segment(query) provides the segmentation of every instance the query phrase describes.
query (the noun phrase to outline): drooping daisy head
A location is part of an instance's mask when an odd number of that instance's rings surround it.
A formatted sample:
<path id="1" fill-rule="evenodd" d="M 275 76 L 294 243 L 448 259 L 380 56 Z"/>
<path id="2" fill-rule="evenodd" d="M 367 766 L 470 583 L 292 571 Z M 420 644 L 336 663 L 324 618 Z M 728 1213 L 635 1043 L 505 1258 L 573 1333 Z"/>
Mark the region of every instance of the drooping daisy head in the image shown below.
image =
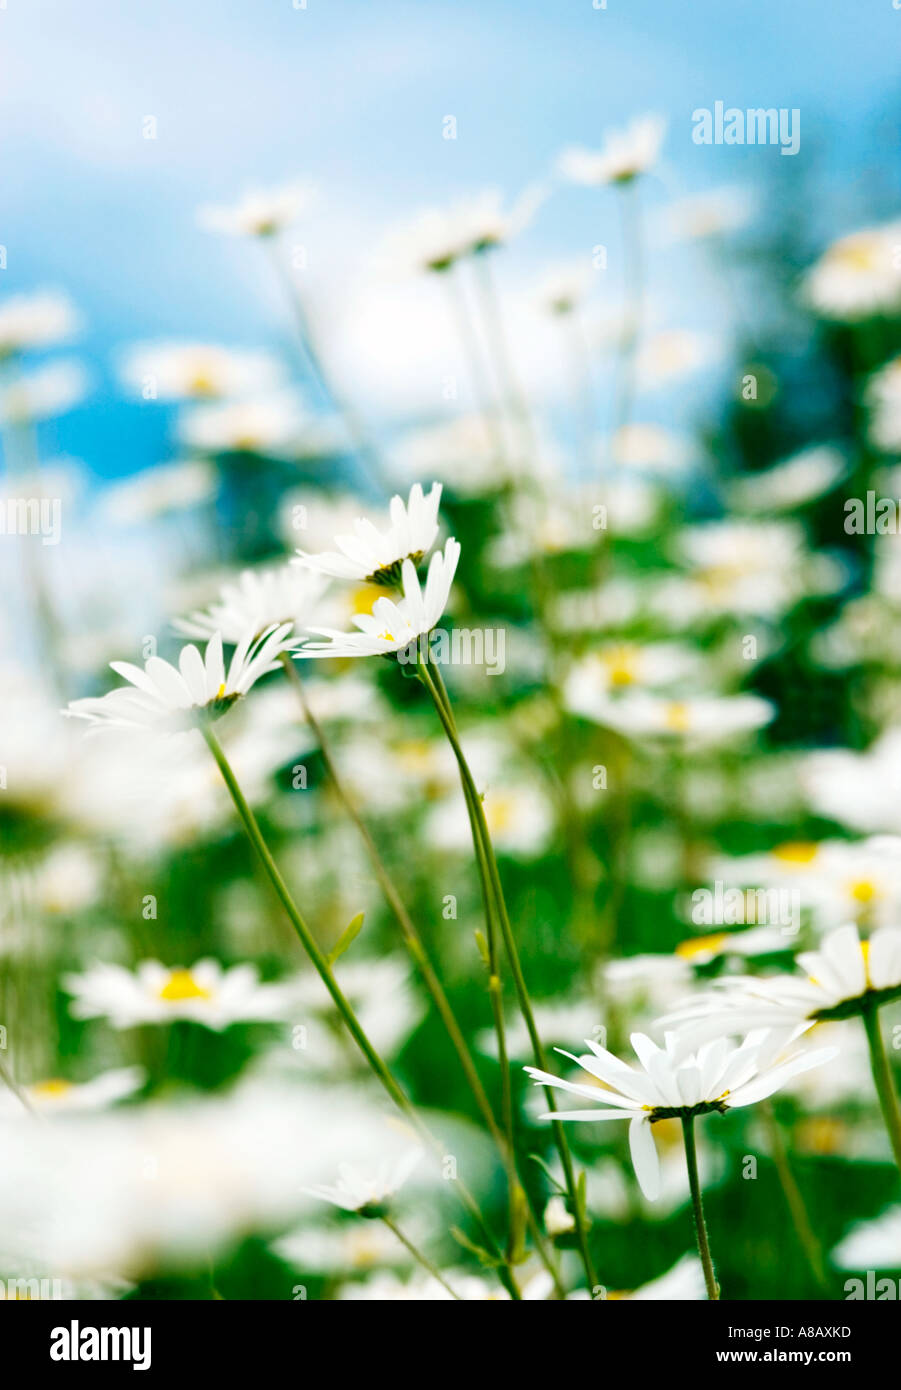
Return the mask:
<path id="1" fill-rule="evenodd" d="M 400 495 L 393 496 L 389 508 L 389 526 L 382 531 L 365 517 L 355 519 L 353 534 L 339 534 L 334 538 L 338 551 L 315 555 L 298 549 L 297 564 L 325 575 L 384 586 L 396 586 L 400 580 L 403 562 L 408 559 L 416 566 L 430 553 L 438 533 L 438 512 L 443 485 L 434 482 L 427 495 L 418 482 L 412 487 L 406 504 Z"/>
<path id="2" fill-rule="evenodd" d="M 343 1163 L 339 1165 L 337 1184 L 323 1185 L 307 1189 L 311 1195 L 318 1197 L 344 1210 L 371 1217 L 381 1216 L 389 1201 L 408 1179 L 422 1157 L 422 1147 L 412 1147 L 393 1160 L 385 1160 L 376 1170 L 366 1173 L 354 1165 Z"/>
<path id="3" fill-rule="evenodd" d="M 111 668 L 130 683 L 101 697 L 89 697 L 70 702 L 66 713 L 97 725 L 178 733 L 220 717 L 264 675 L 276 668 L 278 655 L 293 645 L 290 622 L 260 633 L 250 630 L 238 641 L 227 670 L 224 663 L 221 632 L 214 633 L 207 644 L 205 656 L 193 645 L 183 646 L 177 667 L 157 656 L 149 657 L 143 670 L 127 662 L 111 662 Z"/>

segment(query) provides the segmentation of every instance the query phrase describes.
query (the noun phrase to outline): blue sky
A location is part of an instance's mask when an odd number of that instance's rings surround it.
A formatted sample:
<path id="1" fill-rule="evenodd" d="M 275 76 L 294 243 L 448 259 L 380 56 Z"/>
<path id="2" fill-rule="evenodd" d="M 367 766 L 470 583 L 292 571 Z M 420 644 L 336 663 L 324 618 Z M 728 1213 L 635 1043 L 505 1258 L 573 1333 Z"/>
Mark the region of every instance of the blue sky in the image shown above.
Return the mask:
<path id="1" fill-rule="evenodd" d="M 278 303 L 252 248 L 216 239 L 194 225 L 198 203 L 231 199 L 249 185 L 307 176 L 323 188 L 322 215 L 309 231 L 311 255 L 326 292 L 352 281 L 382 230 L 420 208 L 492 184 L 514 193 L 549 171 L 562 145 L 599 145 L 603 130 L 652 109 L 671 121 L 656 198 L 724 182 L 796 177 L 811 159 L 828 190 L 832 235 L 859 217 L 859 184 L 870 164 L 891 158 L 897 149 L 898 63 L 901 17 L 889 0 L 763 0 L 725 5 L 719 0 L 607 0 L 606 11 L 585 0 L 418 0 L 307 0 L 307 9 L 293 9 L 292 0 L 165 0 L 124 5 L 118 0 L 12 0 L 0 14 L 5 69 L 2 86 L 4 208 L 1 236 L 9 257 L 0 288 L 8 293 L 44 285 L 66 287 L 82 309 L 88 326 L 80 345 L 98 388 L 90 403 L 54 427 L 58 447 L 82 457 L 94 474 L 109 476 L 145 467 L 168 453 L 166 412 L 124 401 L 109 366 L 118 348 L 140 339 L 185 336 L 252 345 L 270 342 L 280 322 Z M 776 149 L 699 148 L 691 142 L 691 112 L 720 99 L 731 105 L 801 108 L 802 147 L 796 160 L 781 159 Z M 552 199 L 515 253 L 521 271 L 604 238 L 613 206 L 573 188 Z M 441 139 L 441 121 L 449 113 L 458 119 L 458 140 Z M 141 138 L 146 115 L 157 117 L 158 139 Z"/>

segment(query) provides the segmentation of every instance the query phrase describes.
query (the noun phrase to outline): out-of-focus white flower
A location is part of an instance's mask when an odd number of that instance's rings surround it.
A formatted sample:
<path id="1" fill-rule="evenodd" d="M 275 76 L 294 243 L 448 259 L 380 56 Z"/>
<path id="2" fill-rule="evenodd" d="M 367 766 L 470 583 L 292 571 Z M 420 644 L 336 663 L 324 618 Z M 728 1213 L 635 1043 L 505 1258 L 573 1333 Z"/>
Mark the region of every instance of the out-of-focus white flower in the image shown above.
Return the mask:
<path id="1" fill-rule="evenodd" d="M 508 435 L 509 431 L 478 414 L 470 414 L 410 432 L 392 445 L 391 460 L 401 478 L 429 476 L 441 479 L 447 488 L 460 496 L 482 496 L 502 489 L 511 472 L 518 475 L 526 470 L 526 460 L 521 447 Z"/>
<path id="2" fill-rule="evenodd" d="M 831 1252 L 830 1258 L 833 1264 L 842 1269 L 870 1269 L 897 1268 L 901 1262 L 899 1251 L 901 1247 L 901 1206 L 887 1207 L 876 1219 L 856 1224 Z"/>
<path id="3" fill-rule="evenodd" d="M 83 910 L 97 900 L 101 887 L 101 868 L 96 854 L 83 845 L 70 841 L 59 843 L 29 873 L 29 895 L 40 910 L 51 915 L 65 915 Z"/>
<path id="4" fill-rule="evenodd" d="M 405 1183 L 422 1157 L 422 1148 L 411 1148 L 397 1159 L 384 1162 L 377 1171 L 366 1173 L 347 1163 L 339 1165 L 339 1179 L 336 1185 L 321 1185 L 308 1189 L 311 1194 L 344 1210 L 366 1214 L 372 1214 L 368 1209 L 383 1208 Z"/>
<path id="5" fill-rule="evenodd" d="M 733 956 L 748 957 L 776 954 L 793 949 L 793 939 L 779 925 L 754 927 L 744 930 L 731 930 L 686 938 L 676 946 L 676 955 L 697 965 L 706 964 L 718 959 L 728 959 Z"/>
<path id="6" fill-rule="evenodd" d="M 68 340 L 79 330 L 80 322 L 77 312 L 67 296 L 54 290 L 11 296 L 0 305 L 0 358 L 5 358 L 19 352 L 52 346 Z"/>
<path id="7" fill-rule="evenodd" d="M 901 240 L 901 223 L 893 223 L 867 228 L 845 236 L 832 243 L 808 272 L 803 283 L 803 295 L 808 304 L 822 317 L 842 322 L 854 322 L 884 313 L 893 314 L 901 310 L 901 259 L 897 253 Z"/>
<path id="8" fill-rule="evenodd" d="M 893 359 L 870 377 L 866 391 L 866 401 L 871 413 L 869 428 L 869 438 L 881 450 L 894 453 L 901 449 L 901 355 Z M 899 226 L 899 237 L 901 237 L 901 226 Z"/>
<path id="9" fill-rule="evenodd" d="M 710 868 L 710 877 L 747 888 L 796 890 L 803 907 L 812 911 L 818 927 L 834 927 L 853 920 L 865 921 L 869 927 L 894 924 L 901 916 L 901 843 L 892 837 L 875 837 L 859 842 L 832 840 L 820 842 L 787 842 L 764 854 L 754 854 L 731 859 L 714 859 Z"/>
<path id="10" fill-rule="evenodd" d="M 156 961 L 144 961 L 133 972 L 119 965 L 99 964 L 82 974 L 68 974 L 63 985 L 72 996 L 71 1013 L 80 1019 L 106 1017 L 114 1028 L 122 1029 L 149 1023 L 168 1023 L 175 1019 L 189 1020 L 219 1031 L 236 1022 L 283 1018 L 290 996 L 285 986 L 260 983 L 258 970 L 248 963 L 225 969 L 213 959 L 203 959 L 189 968 L 167 967 Z"/>
<path id="11" fill-rule="evenodd" d="M 21 1088 L 29 1109 L 47 1116 L 104 1109 L 133 1094 L 144 1084 L 145 1074 L 140 1067 L 126 1067 L 103 1072 L 87 1082 L 75 1083 L 56 1077 L 32 1083 Z M 27 1113 L 18 1097 L 5 1090 L 0 1093 L 0 1117 L 23 1115 Z"/>
<path id="12" fill-rule="evenodd" d="M 324 575 L 380 585 L 393 585 L 399 581 L 402 564 L 407 559 L 417 566 L 429 553 L 438 535 L 438 514 L 442 485 L 435 482 L 426 496 L 421 486 L 413 484 L 406 504 L 400 495 L 392 496 L 389 509 L 390 524 L 384 532 L 365 517 L 355 519 L 353 534 L 337 534 L 334 539 L 339 550 L 315 555 L 299 549 L 296 563 Z"/>
<path id="13" fill-rule="evenodd" d="M 537 302 L 551 314 L 561 316 L 572 313 L 586 297 L 590 289 L 593 273 L 590 263 L 584 258 L 579 260 L 570 261 L 551 267 L 539 283 L 536 295 Z"/>
<path id="14" fill-rule="evenodd" d="M 312 450 L 334 451 L 334 440 L 330 443 L 321 429 L 314 426 L 312 419 L 296 396 L 288 390 L 194 407 L 180 421 L 180 434 L 184 443 L 203 452 L 214 454 L 226 452 L 253 453 L 274 457 L 298 457 Z"/>
<path id="15" fill-rule="evenodd" d="M 655 115 L 647 115 L 633 121 L 624 128 L 609 132 L 600 151 L 595 152 L 579 147 L 565 150 L 559 160 L 560 172 L 573 182 L 592 186 L 607 184 L 625 184 L 651 169 L 657 162 L 666 130 L 666 121 Z"/>
<path id="16" fill-rule="evenodd" d="M 901 928 L 881 927 L 865 942 L 861 942 L 857 927 L 851 923 L 828 934 L 819 950 L 799 953 L 797 963 L 806 976 L 780 976 L 769 979 L 730 977 L 713 981 L 709 992 L 688 1000 L 663 1021 L 682 1027 L 688 1045 L 703 1038 L 742 1034 L 749 1029 L 801 1029 L 821 1019 L 859 1013 L 864 1003 L 877 1005 L 897 996 L 901 988 Z"/>
<path id="17" fill-rule="evenodd" d="M 620 1009 L 633 1015 L 640 1012 L 656 1018 L 680 996 L 691 979 L 691 969 L 684 959 L 672 954 L 641 953 L 612 960 L 603 964 L 599 989 Z"/>
<path id="18" fill-rule="evenodd" d="M 294 181 L 271 189 L 249 189 L 236 203 L 228 205 L 204 205 L 198 211 L 198 222 L 207 229 L 233 236 L 271 237 L 292 225 L 314 205 L 318 197 L 317 190 L 308 182 Z"/>
<path id="19" fill-rule="evenodd" d="M 542 854 L 553 832 L 554 822 L 553 808 L 533 782 L 509 780 L 500 785 L 489 787 L 482 795 L 483 809 L 493 843 L 499 852 L 516 857 L 529 858 Z M 443 850 L 471 851 L 471 828 L 465 801 L 457 795 L 435 804 L 428 813 L 424 829 L 425 838 L 430 845 Z"/>
<path id="20" fill-rule="evenodd" d="M 700 1301 L 706 1298 L 703 1270 L 699 1257 L 687 1253 L 669 1270 L 664 1274 L 631 1292 L 621 1296 L 627 1300 L 638 1301 Z"/>
<path id="21" fill-rule="evenodd" d="M 652 1124 L 664 1118 L 719 1112 L 752 1104 L 773 1094 L 791 1077 L 836 1055 L 833 1048 L 801 1052 L 780 1061 L 789 1037 L 783 1032 L 749 1034 L 738 1048 L 720 1037 L 708 1042 L 695 1054 L 686 1055 L 675 1034 L 668 1034 L 663 1049 L 643 1034 L 632 1034 L 631 1042 L 642 1069 L 638 1072 L 588 1038 L 590 1053 L 577 1057 L 564 1053 L 592 1076 L 593 1084 L 569 1082 L 532 1066 L 524 1068 L 537 1084 L 562 1089 L 611 1109 L 558 1111 L 544 1117 L 572 1121 L 630 1120 L 630 1147 L 637 1180 L 647 1199 L 655 1200 L 659 1193 L 659 1160 L 652 1135 Z"/>
<path id="22" fill-rule="evenodd" d="M 247 1082 L 228 1094 L 69 1115 L 64 1123 L 38 1124 L 2 1119 L 4 1160 L 0 1174 L 0 1212 L 5 1260 L 15 1268 L 26 1258 L 44 1273 L 64 1278 L 135 1277 L 207 1261 L 247 1235 L 277 1235 L 311 1208 L 304 1188 L 328 1178 L 339 1161 L 378 1163 L 400 1146 L 399 1135 L 390 1133 L 379 1110 L 357 1086 L 351 1095 L 332 1085 L 327 1091 L 299 1085 Z"/>
<path id="23" fill-rule="evenodd" d="M 813 446 L 768 469 L 734 480 L 729 487 L 730 500 L 738 509 L 748 512 L 773 512 L 790 511 L 822 496 L 833 488 L 847 471 L 847 462 L 839 451 L 828 446 Z"/>
<path id="24" fill-rule="evenodd" d="M 575 1219 L 567 1208 L 565 1200 L 562 1196 L 555 1195 L 548 1202 L 544 1211 L 544 1220 L 545 1228 L 549 1236 L 554 1237 L 565 1234 L 575 1229 Z"/>
<path id="25" fill-rule="evenodd" d="M 484 252 L 505 243 L 528 224 L 545 196 L 543 188 L 528 188 L 507 210 L 500 190 L 492 189 L 459 201 L 447 208 L 425 210 L 410 225 L 397 229 L 386 239 L 381 258 L 398 266 L 434 272 L 448 271 L 462 257 Z"/>
<path id="26" fill-rule="evenodd" d="M 564 685 L 564 700 L 569 709 L 593 718 L 595 708 L 606 709 L 607 697 L 612 693 L 629 690 L 666 688 L 697 677 L 702 669 L 702 659 L 695 649 L 683 644 L 663 642 L 633 643 L 607 643 L 576 662 L 567 675 Z"/>
<path id="27" fill-rule="evenodd" d="M 356 614 L 353 620 L 359 631 L 355 633 L 345 633 L 332 629 L 311 626 L 310 631 L 329 639 L 318 643 L 307 642 L 298 649 L 297 657 L 314 657 L 387 655 L 404 650 L 420 636 L 428 634 L 437 624 L 444 613 L 460 554 L 460 544 L 451 537 L 446 543 L 444 551 L 432 554 L 424 589 L 421 589 L 413 562 L 409 559 L 403 560 L 401 570 L 403 598 L 396 602 L 385 596 L 376 599 L 370 614 Z"/>
<path id="28" fill-rule="evenodd" d="M 264 675 L 278 668 L 277 657 L 293 645 L 290 623 L 259 633 L 247 631 L 236 646 L 226 674 L 220 633 L 214 633 L 207 644 L 205 659 L 194 645 L 183 646 L 177 668 L 158 656 L 149 657 L 143 670 L 127 662 L 110 662 L 111 668 L 130 683 L 103 696 L 78 699 L 69 703 L 67 713 L 95 724 L 176 732 L 192 727 L 200 717 L 207 720 L 219 718 Z"/>
<path id="29" fill-rule="evenodd" d="M 666 241 L 696 240 L 724 235 L 745 226 L 754 212 L 754 199 L 750 189 L 725 186 L 688 196 L 669 205 L 660 216 L 660 226 Z"/>
<path id="30" fill-rule="evenodd" d="M 12 424 L 43 420 L 63 414 L 79 404 L 88 392 L 88 376 L 82 365 L 74 360 L 48 362 L 0 388 L 0 420 Z"/>
<path id="31" fill-rule="evenodd" d="M 307 1225 L 273 1242 L 273 1252 L 288 1264 L 302 1271 L 313 1270 L 334 1275 L 368 1274 L 374 1270 L 379 1271 L 370 1277 L 375 1281 L 385 1281 L 386 1286 L 402 1284 L 398 1276 L 383 1267 L 409 1264 L 409 1254 L 392 1232 L 381 1222 L 366 1221 L 337 1227 L 314 1227 Z M 367 1283 L 344 1287 L 366 1287 Z"/>
<path id="32" fill-rule="evenodd" d="M 185 342 L 161 342 L 140 345 L 131 349 L 124 359 L 122 373 L 124 381 L 147 399 L 188 400 L 232 397 L 274 389 L 284 379 L 284 367 L 268 352 L 230 349 L 216 344 Z"/>
<path id="33" fill-rule="evenodd" d="M 687 441 L 661 426 L 649 423 L 636 422 L 622 426 L 611 440 L 612 456 L 617 465 L 623 468 L 663 473 L 674 473 L 686 467 L 690 459 L 690 449 Z"/>
<path id="34" fill-rule="evenodd" d="M 775 617 L 785 611 L 807 593 L 832 591 L 842 581 L 839 573 L 806 551 L 802 529 L 789 521 L 741 521 L 723 520 L 687 527 L 678 535 L 673 549 L 677 557 L 691 566 L 691 574 L 662 582 L 654 598 L 654 607 L 663 615 L 687 618 L 723 613 Z"/>
<path id="35" fill-rule="evenodd" d="M 243 571 L 237 582 L 223 585 L 219 599 L 206 609 L 193 612 L 187 618 L 176 620 L 174 626 L 186 636 L 209 640 L 218 631 L 224 642 L 237 644 L 250 632 L 257 635 L 278 626 L 289 625 L 296 634 L 302 632 L 315 612 L 328 583 L 321 575 L 301 572 L 293 565 L 283 564 L 260 569 Z"/>
<path id="36" fill-rule="evenodd" d="M 654 334 L 641 345 L 636 360 L 639 385 L 645 389 L 663 386 L 699 370 L 710 362 L 714 354 L 713 343 L 701 334 L 687 330 L 668 330 Z"/>
<path id="37" fill-rule="evenodd" d="M 772 721 L 776 710 L 769 701 L 754 695 L 711 696 L 670 699 L 644 692 L 636 692 L 618 697 L 599 697 L 580 711 L 596 722 L 631 737 L 654 736 L 683 740 L 690 744 L 716 744 L 758 730 Z"/>
<path id="38" fill-rule="evenodd" d="M 799 763 L 799 770 L 811 807 L 819 813 L 858 831 L 901 833 L 901 729 L 889 728 L 867 750 L 860 752 L 844 749 L 817 750 Z"/>
<path id="39" fill-rule="evenodd" d="M 185 460 L 155 466 L 108 485 L 101 494 L 100 509 L 105 517 L 117 524 L 127 526 L 149 521 L 172 512 L 181 511 L 207 502 L 217 491 L 216 470 L 205 460 Z"/>

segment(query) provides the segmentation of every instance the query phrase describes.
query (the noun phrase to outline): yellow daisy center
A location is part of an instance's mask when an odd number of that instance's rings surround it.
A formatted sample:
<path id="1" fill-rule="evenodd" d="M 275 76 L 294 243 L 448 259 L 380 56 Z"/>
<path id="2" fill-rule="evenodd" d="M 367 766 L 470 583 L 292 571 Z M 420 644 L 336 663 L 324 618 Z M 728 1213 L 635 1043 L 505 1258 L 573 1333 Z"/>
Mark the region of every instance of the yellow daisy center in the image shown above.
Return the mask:
<path id="1" fill-rule="evenodd" d="M 855 902 L 865 905 L 871 903 L 878 895 L 877 886 L 869 879 L 859 879 L 849 884 L 848 890 L 851 897 Z"/>
<path id="2" fill-rule="evenodd" d="M 773 857 L 782 862 L 794 864 L 811 864 L 818 854 L 818 846 L 815 842 L 794 841 L 784 843 L 776 847 L 772 852 Z"/>
<path id="3" fill-rule="evenodd" d="M 684 702 L 674 701 L 666 705 L 663 715 L 663 723 L 665 728 L 674 732 L 687 732 L 690 727 L 690 714 L 688 706 Z"/>
<path id="4" fill-rule="evenodd" d="M 190 999 L 211 999 L 211 992 L 197 983 L 190 971 L 186 969 L 178 969 L 171 971 L 168 979 L 159 992 L 159 998 L 168 1002 L 178 1002 Z"/>
<path id="5" fill-rule="evenodd" d="M 72 1083 L 60 1078 L 51 1078 L 34 1084 L 30 1089 L 32 1096 L 40 1098 L 58 1098 L 69 1092 L 72 1088 Z"/>
<path id="6" fill-rule="evenodd" d="M 610 681 L 612 685 L 621 687 L 633 684 L 637 678 L 638 662 L 639 653 L 636 648 L 623 645 L 601 653 L 600 658 L 607 671 Z"/>
<path id="7" fill-rule="evenodd" d="M 689 959 L 709 953 L 718 953 L 722 946 L 730 940 L 729 933 L 719 933 L 706 935 L 688 939 L 678 944 L 675 951 L 676 955 L 682 958 Z"/>

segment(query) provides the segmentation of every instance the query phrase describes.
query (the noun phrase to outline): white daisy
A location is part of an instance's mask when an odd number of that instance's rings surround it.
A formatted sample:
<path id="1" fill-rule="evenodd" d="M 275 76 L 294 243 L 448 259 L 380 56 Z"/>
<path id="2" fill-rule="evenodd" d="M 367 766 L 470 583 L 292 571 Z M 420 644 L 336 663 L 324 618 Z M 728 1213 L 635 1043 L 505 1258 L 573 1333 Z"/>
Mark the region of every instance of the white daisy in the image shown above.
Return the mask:
<path id="1" fill-rule="evenodd" d="M 334 1186 L 322 1185 L 306 1189 L 310 1193 L 344 1210 L 367 1215 L 379 1215 L 380 1211 L 405 1183 L 422 1157 L 423 1149 L 416 1147 L 408 1150 L 393 1161 L 385 1160 L 375 1172 L 366 1174 L 351 1164 L 344 1163 L 339 1166 L 339 1180 Z"/>
<path id="2" fill-rule="evenodd" d="M 224 584 L 218 600 L 204 610 L 195 611 L 173 624 L 185 636 L 207 639 L 219 632 L 226 643 L 238 644 L 249 631 L 258 635 L 277 626 L 289 624 L 295 633 L 304 630 L 327 586 L 327 580 L 320 575 L 300 572 L 292 565 L 282 565 L 242 572 L 237 582 Z"/>
<path id="3" fill-rule="evenodd" d="M 277 655 L 293 646 L 290 624 L 283 624 L 260 634 L 247 631 L 235 648 L 226 674 L 220 633 L 214 633 L 207 644 L 205 659 L 194 645 L 182 647 L 178 668 L 156 655 L 148 659 L 143 670 L 127 662 L 110 662 L 111 668 L 130 683 L 101 697 L 89 697 L 70 702 L 66 714 L 88 720 L 93 724 L 174 732 L 192 727 L 199 720 L 212 720 L 221 716 L 265 674 L 277 668 Z"/>
<path id="4" fill-rule="evenodd" d="M 240 1021 L 272 1020 L 282 1017 L 289 1003 L 289 992 L 281 985 L 261 984 L 256 967 L 246 963 L 226 969 L 213 959 L 204 959 L 189 967 L 168 967 L 155 960 L 141 962 L 134 971 L 113 964 L 98 964 L 83 973 L 64 976 L 63 987 L 72 995 L 71 1014 L 82 1019 L 105 1017 L 116 1030 L 144 1024 L 165 1023 L 178 1019 L 192 1021 L 218 1031 Z"/>
<path id="5" fill-rule="evenodd" d="M 281 365 L 269 352 L 235 350 L 214 344 L 187 342 L 159 342 L 140 345 L 130 350 L 123 363 L 123 378 L 131 386 L 143 394 L 152 389 L 152 398 L 167 401 L 232 397 L 271 389 L 279 385 L 285 373 Z"/>
<path id="6" fill-rule="evenodd" d="M 740 1034 L 751 1028 L 803 1029 L 820 1020 L 848 1017 L 861 1013 L 864 1007 L 877 1006 L 901 995 L 901 927 L 880 927 L 863 943 L 856 926 L 848 924 L 828 934 L 819 950 L 798 953 L 797 963 L 806 975 L 785 975 L 772 978 L 734 977 L 713 981 L 710 991 L 686 1002 L 662 1021 L 686 1027 L 685 1038 L 692 1040 L 724 1034 Z"/>
<path id="7" fill-rule="evenodd" d="M 404 559 L 400 570 L 404 597 L 397 602 L 384 596 L 377 599 L 370 614 L 356 614 L 353 620 L 360 631 L 354 633 L 345 633 L 330 629 L 310 627 L 310 631 L 329 639 L 320 643 L 306 643 L 297 650 L 297 657 L 341 657 L 394 654 L 405 649 L 436 626 L 444 612 L 459 559 L 461 545 L 450 537 L 443 552 L 435 552 L 430 560 L 424 592 L 421 588 L 412 559 Z"/>
<path id="8" fill-rule="evenodd" d="M 429 493 L 424 496 L 422 486 L 417 483 L 412 487 L 406 504 L 400 495 L 393 496 L 389 506 L 390 526 L 383 532 L 366 518 L 357 518 L 354 523 L 354 535 L 340 534 L 334 538 L 339 551 L 314 555 L 299 549 L 296 563 L 329 576 L 380 585 L 397 584 L 403 561 L 410 559 L 416 566 L 430 552 L 438 534 L 438 511 L 442 489 L 441 483 L 433 483 Z"/>
<path id="9" fill-rule="evenodd" d="M 0 358 L 6 358 L 18 352 L 55 345 L 72 337 L 79 327 L 78 314 L 67 296 L 52 290 L 12 296 L 0 305 Z"/>
<path id="10" fill-rule="evenodd" d="M 434 272 L 448 271 L 460 258 L 486 251 L 504 243 L 527 225 L 545 195 L 542 189 L 529 188 L 507 210 L 504 206 L 502 194 L 495 188 L 458 201 L 449 207 L 423 211 L 409 226 L 394 230 L 387 239 L 382 253 L 384 263 Z"/>
<path id="11" fill-rule="evenodd" d="M 318 196 L 314 187 L 307 182 L 295 181 L 275 188 L 248 190 L 236 204 L 204 206 L 198 210 L 198 222 L 207 229 L 233 236 L 249 236 L 266 237 L 276 235 L 297 221 L 315 202 Z"/>
<path id="12" fill-rule="evenodd" d="M 556 1087 L 611 1108 L 554 1112 L 541 1118 L 586 1121 L 630 1119 L 630 1148 L 638 1182 L 647 1199 L 655 1201 L 660 1189 L 659 1162 L 651 1126 L 661 1119 L 689 1117 L 746 1106 L 770 1096 L 792 1077 L 835 1056 L 836 1048 L 805 1051 L 780 1061 L 791 1032 L 784 1031 L 750 1033 L 738 1047 L 721 1037 L 704 1044 L 696 1054 L 685 1055 L 675 1034 L 667 1033 L 663 1049 L 642 1033 L 632 1034 L 631 1042 L 642 1069 L 635 1070 L 590 1039 L 585 1040 L 591 1052 L 578 1057 L 563 1052 L 593 1077 L 593 1085 L 567 1081 L 533 1067 L 524 1068 L 538 1085 Z"/>
<path id="13" fill-rule="evenodd" d="M 326 436 L 318 426 L 314 429 L 312 419 L 293 392 L 287 390 L 194 407 L 180 422 L 180 434 L 185 444 L 204 452 L 215 454 L 224 452 L 255 453 L 273 457 L 293 458 L 327 444 Z"/>
<path id="14" fill-rule="evenodd" d="M 901 235 L 901 223 L 892 223 L 864 229 L 842 237 L 833 243 L 807 273 L 803 287 L 803 296 L 813 309 L 823 317 L 841 322 L 855 322 L 883 313 L 897 313 L 901 307 L 901 266 L 898 262 L 897 249 Z"/>
<path id="15" fill-rule="evenodd" d="M 842 1269 L 873 1269 L 898 1268 L 901 1261 L 901 1206 L 893 1206 L 885 1209 L 876 1219 L 855 1225 L 831 1252 L 832 1263 Z"/>
<path id="16" fill-rule="evenodd" d="M 109 485 L 101 493 L 99 505 L 104 518 L 124 526 L 137 524 L 199 505 L 213 497 L 217 489 L 217 474 L 208 461 L 191 459 L 152 467 Z"/>
<path id="17" fill-rule="evenodd" d="M 629 183 L 640 174 L 648 171 L 657 161 L 666 130 L 666 123 L 660 116 L 648 115 L 634 120 L 625 128 L 609 132 L 600 151 L 595 152 L 580 148 L 567 149 L 560 157 L 559 166 L 563 175 L 574 182 L 591 186 Z"/>
<path id="18" fill-rule="evenodd" d="M 749 221 L 754 211 L 754 200 L 750 190 L 740 187 L 724 186 L 688 196 L 668 206 L 661 215 L 660 223 L 665 239 L 674 242 L 719 236 L 739 229 Z"/>
<path id="19" fill-rule="evenodd" d="M 30 1110 L 49 1115 L 63 1114 L 104 1109 L 139 1090 L 144 1083 L 145 1074 L 140 1067 L 126 1067 L 106 1071 L 86 1082 L 76 1083 L 57 1077 L 49 1078 L 23 1086 L 21 1090 Z M 24 1112 L 20 1100 L 10 1092 L 4 1090 L 0 1095 L 0 1117 L 15 1116 Z"/>
<path id="20" fill-rule="evenodd" d="M 668 698 L 645 692 L 635 692 L 616 697 L 598 695 L 590 704 L 586 703 L 579 711 L 596 722 L 633 738 L 652 736 L 700 744 L 717 744 L 756 731 L 769 723 L 775 715 L 775 708 L 769 701 L 754 695 L 744 695 Z"/>
<path id="21" fill-rule="evenodd" d="M 790 511 L 815 499 L 830 491 L 847 471 L 847 462 L 839 450 L 826 446 L 813 446 L 772 467 L 735 480 L 729 487 L 729 495 L 734 504 L 743 511 L 760 512 L 775 512 Z"/>
<path id="22" fill-rule="evenodd" d="M 7 423 L 18 423 L 39 421 L 63 414 L 79 404 L 88 391 L 88 376 L 81 364 L 73 360 L 48 362 L 6 385 L 0 391 L 0 420 Z"/>

